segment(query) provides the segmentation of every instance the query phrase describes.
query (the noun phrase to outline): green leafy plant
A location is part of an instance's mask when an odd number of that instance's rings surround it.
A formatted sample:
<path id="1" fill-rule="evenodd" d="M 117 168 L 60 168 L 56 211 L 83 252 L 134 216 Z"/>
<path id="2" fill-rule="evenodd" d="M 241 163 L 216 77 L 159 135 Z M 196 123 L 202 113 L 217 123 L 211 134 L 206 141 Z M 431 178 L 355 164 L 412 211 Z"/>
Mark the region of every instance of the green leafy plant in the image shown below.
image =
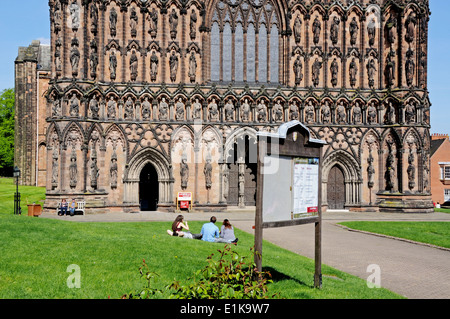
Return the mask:
<path id="1" fill-rule="evenodd" d="M 146 263 L 145 259 L 143 259 L 143 264 L 139 268 L 140 277 L 146 281 L 146 285 L 143 289 L 137 290 L 128 294 L 124 294 L 121 299 L 149 299 L 153 296 L 157 294 L 162 292 L 161 290 L 154 288 L 152 288 L 151 282 L 154 277 L 158 276 L 158 274 L 150 271 L 148 266 Z"/>
<path id="2" fill-rule="evenodd" d="M 267 284 L 272 283 L 270 272 L 258 272 L 252 258 L 241 256 L 228 245 L 222 250 L 218 250 L 219 254 L 217 261 L 212 253 L 207 259 L 208 263 L 206 267 L 196 272 L 194 278 L 194 283 L 182 286 L 179 281 L 175 281 L 166 288 L 177 290 L 171 296 L 171 298 L 178 299 L 257 299 L 272 298 L 276 295 L 268 296 Z M 255 257 L 253 252 L 251 257 Z"/>

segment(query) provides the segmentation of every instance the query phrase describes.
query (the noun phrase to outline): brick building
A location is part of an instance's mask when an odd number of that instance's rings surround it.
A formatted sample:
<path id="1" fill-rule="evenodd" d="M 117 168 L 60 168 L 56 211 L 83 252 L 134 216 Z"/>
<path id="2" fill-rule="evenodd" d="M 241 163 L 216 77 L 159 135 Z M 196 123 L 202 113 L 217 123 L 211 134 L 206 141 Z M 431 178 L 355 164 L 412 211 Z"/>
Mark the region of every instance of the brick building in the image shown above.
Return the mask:
<path id="1" fill-rule="evenodd" d="M 177 191 L 193 192 L 194 209 L 212 210 L 254 206 L 256 190 L 256 132 L 261 131 L 276 131 L 281 123 L 296 119 L 308 126 L 313 137 L 328 142 L 323 151 L 323 206 L 332 209 L 417 212 L 432 212 L 428 169 L 430 144 L 429 121 L 430 106 L 427 87 L 428 22 L 430 13 L 427 0 L 286 1 L 276 0 L 139 1 L 135 0 L 50 0 L 51 44 L 51 75 L 45 95 L 45 110 L 40 109 L 38 118 L 45 117 L 38 126 L 39 162 L 46 168 L 47 208 L 53 208 L 62 197 L 85 199 L 87 212 L 115 210 L 133 211 L 141 209 L 174 210 Z M 19 150 L 29 139 L 18 138 Z M 18 108 L 30 108 L 32 104 L 18 103 Z M 30 134 L 35 134 L 35 127 L 30 126 Z M 34 165 L 31 156 L 26 165 Z"/>
<path id="2" fill-rule="evenodd" d="M 438 134 L 433 134 L 431 137 L 431 176 L 430 174 L 431 182 L 431 187 L 432 199 L 434 203 L 438 203 L 442 206 L 443 205 L 450 206 L 450 143 L 448 135 Z"/>

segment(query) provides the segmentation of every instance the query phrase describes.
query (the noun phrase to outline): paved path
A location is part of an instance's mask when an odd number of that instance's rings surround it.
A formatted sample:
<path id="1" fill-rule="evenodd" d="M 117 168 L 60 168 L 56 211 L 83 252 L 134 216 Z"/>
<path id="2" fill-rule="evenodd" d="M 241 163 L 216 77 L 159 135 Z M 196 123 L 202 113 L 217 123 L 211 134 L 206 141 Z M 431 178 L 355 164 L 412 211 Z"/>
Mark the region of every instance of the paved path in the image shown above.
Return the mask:
<path id="1" fill-rule="evenodd" d="M 411 299 L 450 299 L 450 251 L 407 242 L 389 238 L 351 231 L 336 225 L 337 222 L 353 220 L 396 221 L 450 221 L 450 214 L 439 213 L 427 214 L 364 213 L 342 212 L 325 212 L 323 216 L 322 237 L 322 263 L 367 280 L 370 274 L 366 268 L 372 264 L 379 265 L 381 272 L 381 286 Z M 282 247 L 309 258 L 314 258 L 314 224 L 278 228 L 264 229 L 263 235 L 264 239 Z M 139 221 L 172 221 L 177 214 L 154 212 L 141 212 L 139 213 L 113 213 L 68 217 L 59 217 L 54 214 L 45 214 L 41 217 L 78 221 L 116 222 Z M 239 229 L 253 234 L 254 211 L 239 211 L 215 213 L 218 220 L 228 218 Z M 189 220 L 208 220 L 212 213 L 185 213 L 185 217 Z"/>

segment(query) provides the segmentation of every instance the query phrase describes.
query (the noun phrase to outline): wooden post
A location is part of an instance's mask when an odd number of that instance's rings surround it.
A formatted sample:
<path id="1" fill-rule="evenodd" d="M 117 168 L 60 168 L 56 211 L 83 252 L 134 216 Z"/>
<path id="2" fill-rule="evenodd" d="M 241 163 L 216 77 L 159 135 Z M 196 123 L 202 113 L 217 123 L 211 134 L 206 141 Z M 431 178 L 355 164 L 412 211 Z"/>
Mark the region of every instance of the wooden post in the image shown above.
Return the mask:
<path id="1" fill-rule="evenodd" d="M 262 204 L 263 202 L 262 197 L 263 193 L 262 189 L 263 185 L 263 174 L 262 174 L 264 170 L 263 166 L 264 162 L 264 158 L 261 154 L 261 150 L 265 150 L 265 145 L 260 144 L 265 142 L 258 141 L 257 144 L 257 181 L 256 200 L 255 223 L 255 253 L 254 260 L 257 267 L 258 271 L 262 272 L 262 242 L 263 238 L 262 217 Z"/>

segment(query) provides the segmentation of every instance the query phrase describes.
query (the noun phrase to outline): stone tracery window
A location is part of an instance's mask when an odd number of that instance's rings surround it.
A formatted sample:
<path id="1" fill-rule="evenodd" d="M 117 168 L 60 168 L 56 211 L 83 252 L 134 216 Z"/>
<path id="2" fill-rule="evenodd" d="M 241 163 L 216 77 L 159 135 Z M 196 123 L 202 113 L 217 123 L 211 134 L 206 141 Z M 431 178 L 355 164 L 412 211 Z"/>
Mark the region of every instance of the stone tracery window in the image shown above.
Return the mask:
<path id="1" fill-rule="evenodd" d="M 214 7 L 211 22 L 211 82 L 240 82 L 279 83 L 279 70 L 278 66 L 279 58 L 279 18 L 271 0 L 219 0 Z"/>

